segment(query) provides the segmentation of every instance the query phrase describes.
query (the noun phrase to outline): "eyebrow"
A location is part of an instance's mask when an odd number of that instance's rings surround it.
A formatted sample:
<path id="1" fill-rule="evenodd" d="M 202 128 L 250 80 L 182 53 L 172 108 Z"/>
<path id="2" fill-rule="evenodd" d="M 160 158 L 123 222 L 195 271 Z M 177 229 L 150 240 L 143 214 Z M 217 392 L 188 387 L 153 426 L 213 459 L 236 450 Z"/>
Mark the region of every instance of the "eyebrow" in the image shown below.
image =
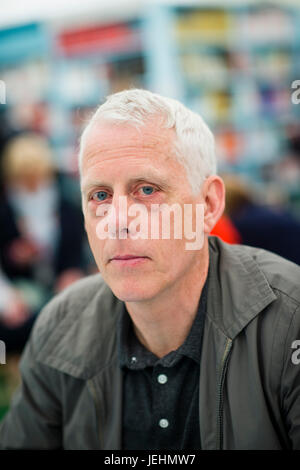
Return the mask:
<path id="1" fill-rule="evenodd" d="M 163 177 L 159 174 L 153 173 L 144 173 L 129 179 L 126 183 L 126 187 L 128 187 L 135 183 L 146 181 L 152 182 L 152 184 L 156 184 L 161 187 L 161 189 L 165 190 L 169 190 L 171 187 L 169 183 L 167 178 Z M 102 186 L 108 188 L 112 186 L 105 181 L 95 180 L 87 183 L 88 184 L 82 183 L 82 193 L 86 194 L 89 190 L 93 188 Z"/>

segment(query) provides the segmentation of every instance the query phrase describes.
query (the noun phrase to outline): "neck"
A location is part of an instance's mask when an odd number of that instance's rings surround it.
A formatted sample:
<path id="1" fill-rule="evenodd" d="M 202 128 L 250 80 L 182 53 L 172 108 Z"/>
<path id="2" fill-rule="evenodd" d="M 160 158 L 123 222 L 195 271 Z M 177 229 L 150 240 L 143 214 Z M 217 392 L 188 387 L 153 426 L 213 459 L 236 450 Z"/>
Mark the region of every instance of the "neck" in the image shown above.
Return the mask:
<path id="1" fill-rule="evenodd" d="M 184 341 L 188 335 L 196 315 L 200 298 L 207 277 L 209 260 L 207 248 L 204 257 L 191 268 L 191 270 L 169 288 L 163 292 L 157 297 L 146 301 L 136 302 L 125 302 L 126 307 L 134 325 L 134 330 L 137 337 L 142 344 L 155 355 L 160 358 L 172 351 L 177 349 Z"/>

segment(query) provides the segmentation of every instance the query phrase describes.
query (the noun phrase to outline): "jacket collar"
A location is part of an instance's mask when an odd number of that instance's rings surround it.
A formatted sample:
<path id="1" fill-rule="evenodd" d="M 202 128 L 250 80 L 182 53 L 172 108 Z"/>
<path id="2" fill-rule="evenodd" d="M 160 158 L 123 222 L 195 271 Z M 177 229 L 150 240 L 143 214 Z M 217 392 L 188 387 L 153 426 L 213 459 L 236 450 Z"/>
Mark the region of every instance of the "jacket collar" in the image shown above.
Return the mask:
<path id="1" fill-rule="evenodd" d="M 94 279 L 94 296 L 89 300 L 81 311 L 72 306 L 70 293 L 69 305 L 59 324 L 52 331 L 42 345 L 37 355 L 37 360 L 51 367 L 78 378 L 88 379 L 118 364 L 116 324 L 124 308 L 124 303 L 115 297 L 110 289 L 98 275 Z M 232 339 L 258 314 L 276 298 L 265 276 L 254 259 L 245 247 L 229 245 L 224 243 L 216 237 L 209 237 L 209 289 L 207 301 L 207 313 L 215 327 L 222 331 L 224 335 Z"/>
<path id="2" fill-rule="evenodd" d="M 218 237 L 209 236 L 209 271 L 208 275 L 210 276 L 207 313 L 216 326 L 223 331 L 226 336 L 232 339 L 258 314 L 267 306 L 277 298 L 270 286 L 263 272 L 252 255 L 251 250 L 255 249 L 239 245 L 230 245 L 221 241 Z"/>

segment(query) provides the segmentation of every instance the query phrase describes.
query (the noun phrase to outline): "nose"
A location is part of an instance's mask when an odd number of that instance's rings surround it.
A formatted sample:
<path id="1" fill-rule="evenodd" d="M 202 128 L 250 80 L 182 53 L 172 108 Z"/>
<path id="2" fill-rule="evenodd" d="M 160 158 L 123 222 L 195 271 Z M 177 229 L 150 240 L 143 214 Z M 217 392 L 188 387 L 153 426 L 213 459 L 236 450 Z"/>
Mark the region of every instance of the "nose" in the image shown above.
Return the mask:
<path id="1" fill-rule="evenodd" d="M 113 198 L 113 203 L 115 208 L 116 216 L 116 230 L 118 235 L 119 233 L 119 237 L 121 238 L 124 233 L 126 239 L 126 235 L 129 233 L 128 224 L 129 224 L 128 217 L 128 200 L 127 196 L 115 194 Z"/>
<path id="2" fill-rule="evenodd" d="M 118 193 L 114 193 L 111 204 L 109 206 L 107 216 L 108 231 L 110 236 L 113 238 L 127 238 L 127 234 L 129 233 L 128 226 L 129 222 L 128 217 L 128 199 L 126 195 Z"/>

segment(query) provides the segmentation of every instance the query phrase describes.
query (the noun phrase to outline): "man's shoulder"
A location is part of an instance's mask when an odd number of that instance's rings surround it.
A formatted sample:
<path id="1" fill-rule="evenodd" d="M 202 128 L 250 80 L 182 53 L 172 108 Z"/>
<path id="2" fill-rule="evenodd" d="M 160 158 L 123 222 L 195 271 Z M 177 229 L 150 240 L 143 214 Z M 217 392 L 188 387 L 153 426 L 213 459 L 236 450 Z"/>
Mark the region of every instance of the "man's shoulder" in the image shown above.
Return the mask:
<path id="1" fill-rule="evenodd" d="M 246 270 L 251 264 L 255 263 L 258 268 L 264 276 L 271 288 L 288 296 L 300 305 L 300 266 L 274 253 L 264 249 L 244 245 L 234 244 L 232 245 L 215 238 L 210 242 L 213 247 L 218 250 L 221 255 L 233 259 L 237 263 L 243 263 Z"/>
<path id="2" fill-rule="evenodd" d="M 105 282 L 99 273 L 85 278 L 76 282 L 55 297 L 45 306 L 36 319 L 30 338 L 31 345 L 35 352 L 38 361 L 79 377 L 91 373 L 108 360 L 108 355 L 113 353 L 112 345 L 107 347 L 115 333 L 115 327 L 122 302 L 114 296 L 111 290 Z M 105 341 L 106 347 L 102 347 Z"/>
<path id="3" fill-rule="evenodd" d="M 45 325 L 48 330 L 62 321 L 67 315 L 71 317 L 75 320 L 78 316 L 88 305 L 94 301 L 95 297 L 103 296 L 108 294 L 108 289 L 100 274 L 94 274 L 81 279 L 75 282 L 71 285 L 55 296 L 47 303 L 38 316 L 36 323 L 38 323 L 40 328 Z"/>
<path id="4" fill-rule="evenodd" d="M 266 278 L 269 283 L 271 288 L 288 296 L 296 302 L 300 304 L 300 266 L 270 251 L 254 247 L 238 245 L 240 247 L 236 249 L 245 250 L 257 264 L 266 277 Z"/>
<path id="5" fill-rule="evenodd" d="M 234 245 L 228 244 L 214 237 L 209 240 L 211 260 L 211 270 L 212 288 L 214 293 L 210 301 L 210 318 L 232 339 L 256 317 L 262 313 L 265 319 L 272 318 L 269 326 L 277 324 L 277 319 L 281 318 L 281 323 L 289 324 L 294 315 L 300 325 L 300 268 L 295 264 L 277 255 L 265 250 L 244 245 Z"/>

